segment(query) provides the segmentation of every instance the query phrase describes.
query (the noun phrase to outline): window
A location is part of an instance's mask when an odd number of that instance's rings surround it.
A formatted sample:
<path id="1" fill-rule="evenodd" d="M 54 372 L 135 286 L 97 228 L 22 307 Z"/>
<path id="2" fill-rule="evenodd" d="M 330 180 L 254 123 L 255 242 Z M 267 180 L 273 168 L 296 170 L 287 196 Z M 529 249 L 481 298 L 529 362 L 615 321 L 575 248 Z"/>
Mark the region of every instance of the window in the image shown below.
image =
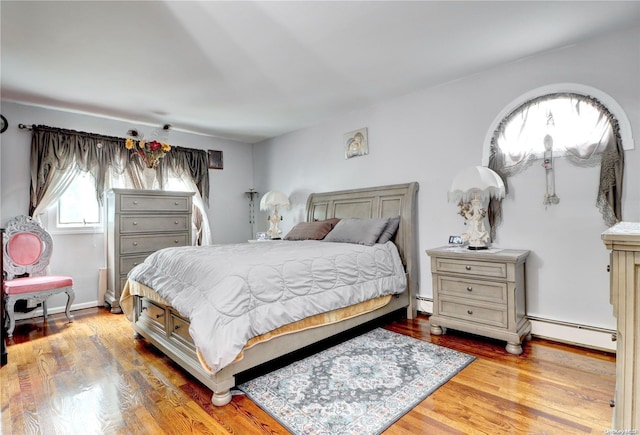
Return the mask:
<path id="1" fill-rule="evenodd" d="M 518 162 L 525 154 L 530 153 L 536 158 L 541 158 L 545 151 L 545 146 L 550 147 L 555 156 L 564 155 L 569 152 L 573 153 L 580 158 L 588 158 L 605 146 L 612 132 L 611 125 L 607 116 L 595 105 L 589 101 L 572 94 L 552 94 L 529 102 L 519 108 L 508 117 L 503 129 L 496 137 L 496 143 L 509 161 Z"/>
<path id="2" fill-rule="evenodd" d="M 600 165 L 600 176 L 596 204 L 603 216 L 605 222 L 609 227 L 622 219 L 622 182 L 624 170 L 624 149 L 633 149 L 634 144 L 628 119 L 624 111 L 613 98 L 599 90 L 578 84 L 558 84 L 534 90 L 520 97 L 504 109 L 494 121 L 485 141 L 483 163 L 501 175 L 507 188 L 509 177 L 519 174 L 537 159 L 544 158 L 547 186 L 544 204 L 558 204 L 555 192 L 553 170 L 553 156 L 564 154 L 570 163 L 579 166 Z M 488 213 L 493 239 L 495 228 L 501 219 L 501 203 L 492 199 Z"/>
<path id="3" fill-rule="evenodd" d="M 592 136 L 587 130 L 575 136 L 575 130 L 570 127 L 573 121 L 578 128 L 584 124 L 594 123 L 594 117 L 606 112 L 618 121 L 620 139 L 624 149 L 629 150 L 635 148 L 629 120 L 621 106 L 610 96 L 596 88 L 574 83 L 559 83 L 535 89 L 522 95 L 503 108 L 493 121 L 485 137 L 482 161 L 485 166 L 489 165 L 493 145 L 497 145 L 504 153 L 512 156 L 517 161 L 519 153 L 515 150 L 525 150 L 533 153 L 523 153 L 522 157 L 541 158 L 544 150 L 544 131 L 547 127 L 547 111 L 553 113 L 554 142 L 553 152 L 556 157 L 563 155 L 572 142 L 576 145 L 580 143 L 573 151 L 580 151 L 575 157 L 582 158 L 592 150 L 586 143 L 588 138 Z M 518 121 L 522 127 L 522 121 L 527 118 L 531 121 L 530 126 L 536 126 L 538 133 L 533 133 L 529 130 L 518 133 Z M 506 146 L 504 138 L 500 138 L 501 129 L 513 144 Z M 573 130 L 573 140 L 566 140 L 566 135 L 568 130 Z M 570 96 L 574 96 L 574 102 L 583 101 L 577 106 L 572 104 Z M 586 104 L 587 100 L 596 104 Z M 519 140 L 511 141 L 519 136 Z"/>
<path id="4" fill-rule="evenodd" d="M 48 214 L 48 228 L 55 232 L 63 232 L 67 231 L 76 232 L 93 232 L 102 230 L 102 209 L 96 198 L 95 187 L 95 179 L 91 173 L 87 172 L 79 172 L 79 173 L 56 202 L 47 210 Z"/>

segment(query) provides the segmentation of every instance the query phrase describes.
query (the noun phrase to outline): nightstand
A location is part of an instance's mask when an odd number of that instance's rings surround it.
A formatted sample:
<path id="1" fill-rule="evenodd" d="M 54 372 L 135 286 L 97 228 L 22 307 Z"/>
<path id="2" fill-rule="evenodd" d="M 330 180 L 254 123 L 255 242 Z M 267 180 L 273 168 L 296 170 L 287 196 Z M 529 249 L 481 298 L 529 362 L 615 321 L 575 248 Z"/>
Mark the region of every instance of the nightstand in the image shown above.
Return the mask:
<path id="1" fill-rule="evenodd" d="M 430 318 L 431 334 L 439 335 L 445 332 L 444 328 L 449 328 L 506 341 L 506 351 L 513 354 L 523 353 L 521 343 L 525 337 L 530 338 L 531 325 L 526 315 L 526 292 L 525 263 L 530 251 L 493 248 L 475 251 L 460 247 L 446 246 L 425 251 L 431 258 L 431 267 L 433 283 L 433 314 Z"/>

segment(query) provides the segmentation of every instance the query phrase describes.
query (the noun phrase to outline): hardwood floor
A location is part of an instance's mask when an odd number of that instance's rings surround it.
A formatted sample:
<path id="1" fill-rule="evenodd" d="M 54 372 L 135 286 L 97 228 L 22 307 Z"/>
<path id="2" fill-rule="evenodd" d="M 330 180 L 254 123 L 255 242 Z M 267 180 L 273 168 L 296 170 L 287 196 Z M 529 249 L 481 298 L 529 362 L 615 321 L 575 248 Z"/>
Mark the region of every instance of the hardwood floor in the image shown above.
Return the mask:
<path id="1" fill-rule="evenodd" d="M 41 319 L 19 321 L 13 338 L 8 341 L 8 364 L 0 369 L 1 422 L 0 433 L 8 434 L 286 434 L 284 428 L 244 396 L 235 396 L 229 405 L 218 409 L 210 404 L 210 392 L 145 341 L 133 339 L 131 327 L 123 315 L 115 315 L 102 308 L 74 311 L 75 323 L 67 324 L 64 315 L 51 315 L 48 324 L 44 327 Z M 430 336 L 428 318 L 422 315 L 414 321 L 398 320 L 384 324 L 388 329 L 475 355 L 477 359 L 388 429 L 384 434 L 552 434 L 603 433 L 609 427 L 612 414 L 609 401 L 613 396 L 615 381 L 615 356 L 608 353 L 583 349 L 534 338 L 524 346 L 524 353 L 518 357 L 505 352 L 504 343 L 450 331 L 444 336 Z"/>

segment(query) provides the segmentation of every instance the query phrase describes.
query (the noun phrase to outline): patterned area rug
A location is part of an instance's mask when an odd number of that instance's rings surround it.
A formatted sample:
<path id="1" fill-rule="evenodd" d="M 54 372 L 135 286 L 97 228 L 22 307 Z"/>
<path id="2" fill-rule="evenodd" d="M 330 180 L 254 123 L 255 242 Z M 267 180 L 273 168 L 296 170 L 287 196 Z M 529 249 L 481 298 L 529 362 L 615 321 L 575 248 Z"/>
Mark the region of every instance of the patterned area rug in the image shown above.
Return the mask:
<path id="1" fill-rule="evenodd" d="M 474 360 L 473 356 L 379 328 L 238 386 L 243 391 L 258 405 L 294 434 L 377 434 L 383 431 Z"/>

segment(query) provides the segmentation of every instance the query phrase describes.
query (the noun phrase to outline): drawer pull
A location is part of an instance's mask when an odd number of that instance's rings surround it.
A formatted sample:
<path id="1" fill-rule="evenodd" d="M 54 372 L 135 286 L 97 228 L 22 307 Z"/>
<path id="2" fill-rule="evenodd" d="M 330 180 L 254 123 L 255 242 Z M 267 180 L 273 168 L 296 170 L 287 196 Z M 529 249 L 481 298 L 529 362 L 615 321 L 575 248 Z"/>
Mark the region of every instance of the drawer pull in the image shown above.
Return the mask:
<path id="1" fill-rule="evenodd" d="M 180 325 L 175 325 L 174 328 L 175 332 L 176 331 L 180 328 Z"/>
<path id="2" fill-rule="evenodd" d="M 137 226 L 138 224 L 137 220 L 136 222 L 135 220 L 133 223 L 134 226 Z"/>
<path id="3" fill-rule="evenodd" d="M 179 243 L 179 240 L 175 239 L 177 240 L 174 240 L 174 243 L 177 243 L 175 244 Z"/>
<path id="4" fill-rule="evenodd" d="M 180 206 L 180 203 L 176 201 L 175 203 L 174 201 L 174 205 L 178 206 L 179 204 Z"/>
<path id="5" fill-rule="evenodd" d="M 465 289 L 470 292 L 474 289 L 473 288 L 469 286 L 470 287 L 468 287 Z"/>
<path id="6" fill-rule="evenodd" d="M 136 201 L 135 199 L 133 202 L 134 205 L 137 205 L 138 203 L 137 199 Z"/>
<path id="7" fill-rule="evenodd" d="M 148 310 L 148 307 L 147 306 L 143 306 L 141 310 L 142 311 Z"/>
<path id="8" fill-rule="evenodd" d="M 612 342 L 616 342 L 617 340 L 617 332 L 615 332 L 611 334 L 611 340 Z"/>
<path id="9" fill-rule="evenodd" d="M 174 225 L 175 223 L 176 225 L 180 223 L 178 221 L 174 221 Z"/>
<path id="10" fill-rule="evenodd" d="M 473 313 L 473 311 L 471 310 L 467 310 L 467 313 L 470 315 L 474 314 Z"/>
<path id="11" fill-rule="evenodd" d="M 164 314 L 156 314 L 156 319 L 158 319 L 164 316 Z"/>
<path id="12" fill-rule="evenodd" d="M 133 242 L 133 245 L 136 246 L 138 245 L 138 242 Z"/>
<path id="13" fill-rule="evenodd" d="M 466 266 L 465 267 L 466 270 L 471 270 L 471 266 L 468 265 Z"/>
<path id="14" fill-rule="evenodd" d="M 611 271 L 610 266 L 611 265 L 607 265 L 606 271 L 609 272 Z"/>
<path id="15" fill-rule="evenodd" d="M 133 266 L 137 266 L 138 264 L 138 262 L 134 262 L 133 265 Z"/>

